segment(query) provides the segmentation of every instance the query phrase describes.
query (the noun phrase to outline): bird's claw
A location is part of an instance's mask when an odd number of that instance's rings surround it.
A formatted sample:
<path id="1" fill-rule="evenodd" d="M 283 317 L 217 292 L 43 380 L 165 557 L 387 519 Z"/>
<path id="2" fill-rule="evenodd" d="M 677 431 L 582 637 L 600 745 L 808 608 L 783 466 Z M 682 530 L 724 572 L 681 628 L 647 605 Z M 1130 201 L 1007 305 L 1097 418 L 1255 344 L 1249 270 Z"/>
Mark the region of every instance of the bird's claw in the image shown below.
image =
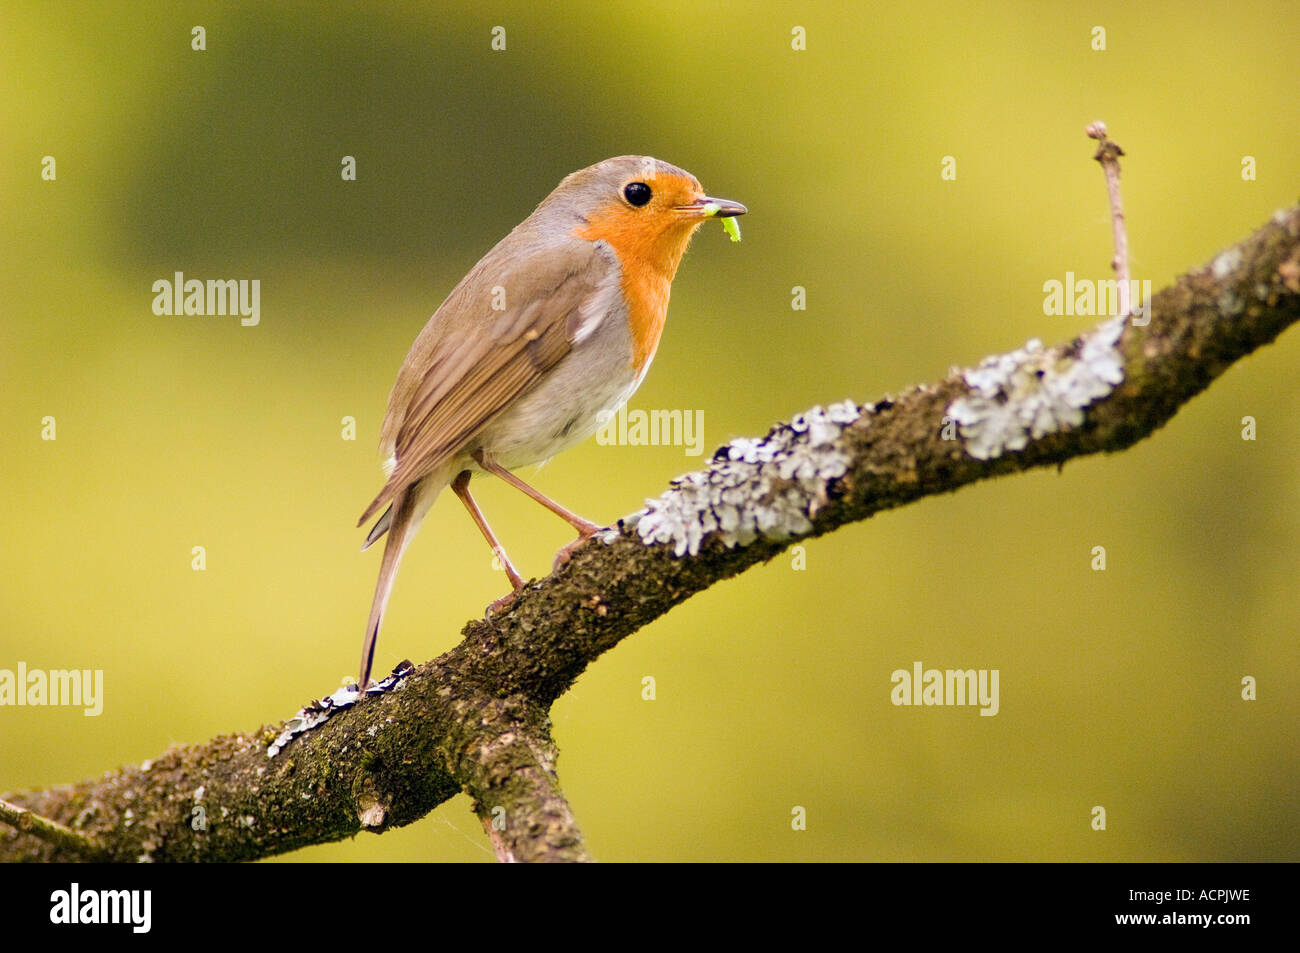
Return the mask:
<path id="1" fill-rule="evenodd" d="M 563 547 L 557 552 L 553 564 L 553 571 L 557 571 L 569 561 L 574 551 L 599 531 L 601 527 L 594 527 L 590 532 L 582 531 L 576 539 Z"/>
<path id="2" fill-rule="evenodd" d="M 485 612 L 485 617 L 489 617 L 500 613 L 512 607 L 523 591 L 523 586 L 518 587 L 520 588 L 515 589 L 494 601 L 488 606 Z"/>

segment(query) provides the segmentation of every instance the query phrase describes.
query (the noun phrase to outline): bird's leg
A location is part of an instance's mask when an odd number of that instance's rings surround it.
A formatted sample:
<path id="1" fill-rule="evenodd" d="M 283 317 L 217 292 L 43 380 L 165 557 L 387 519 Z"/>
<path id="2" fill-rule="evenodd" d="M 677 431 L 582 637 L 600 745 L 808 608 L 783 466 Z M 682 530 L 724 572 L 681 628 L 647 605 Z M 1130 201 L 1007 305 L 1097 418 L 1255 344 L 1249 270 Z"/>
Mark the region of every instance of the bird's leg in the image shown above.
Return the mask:
<path id="1" fill-rule="evenodd" d="M 524 586 L 525 582 L 523 578 L 510 561 L 502 546 L 495 536 L 478 506 L 467 489 L 472 471 L 464 470 L 454 479 L 451 485 L 452 489 L 466 507 L 475 523 L 486 539 L 510 579 L 513 588 L 513 592 L 492 604 L 489 611 L 494 611 L 500 608 L 508 601 L 513 601 L 516 593 Z"/>
<path id="2" fill-rule="evenodd" d="M 579 534 L 577 539 L 559 550 L 554 561 L 553 568 L 558 568 L 568 561 L 573 550 L 603 528 L 581 517 L 552 500 L 498 464 L 480 449 L 473 452 L 472 457 L 485 471 L 497 476 L 518 489 L 545 507 L 575 528 Z"/>
<path id="3" fill-rule="evenodd" d="M 526 494 L 574 527 L 582 539 L 588 538 L 603 528 L 579 516 L 549 498 L 486 456 L 481 449 L 472 454 L 473 459 L 486 471 L 497 476 Z"/>

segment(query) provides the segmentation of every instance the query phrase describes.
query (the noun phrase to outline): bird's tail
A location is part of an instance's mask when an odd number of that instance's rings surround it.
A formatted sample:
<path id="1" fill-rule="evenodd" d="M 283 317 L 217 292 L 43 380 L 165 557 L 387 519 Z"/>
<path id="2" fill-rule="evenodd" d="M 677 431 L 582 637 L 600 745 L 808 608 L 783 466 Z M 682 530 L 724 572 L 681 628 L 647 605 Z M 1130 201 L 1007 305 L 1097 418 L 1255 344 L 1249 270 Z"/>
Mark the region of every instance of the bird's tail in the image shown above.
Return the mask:
<path id="1" fill-rule="evenodd" d="M 426 480 L 409 487 L 394 498 L 390 509 L 380 521 L 387 521 L 387 538 L 366 631 L 361 658 L 359 687 L 364 689 L 369 682 L 377 636 L 392 590 L 398 567 L 409 544 L 441 487 Z M 367 542 L 367 547 L 382 532 L 377 525 Z"/>

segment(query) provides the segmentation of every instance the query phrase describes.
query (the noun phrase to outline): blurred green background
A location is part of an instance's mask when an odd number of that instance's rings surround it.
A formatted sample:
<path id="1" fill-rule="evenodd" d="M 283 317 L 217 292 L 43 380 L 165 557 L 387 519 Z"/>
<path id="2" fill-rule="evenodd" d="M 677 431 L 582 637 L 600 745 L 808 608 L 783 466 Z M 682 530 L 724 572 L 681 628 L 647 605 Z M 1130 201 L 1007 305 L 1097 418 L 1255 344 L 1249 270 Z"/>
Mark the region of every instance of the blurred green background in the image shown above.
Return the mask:
<path id="1" fill-rule="evenodd" d="M 0 791 L 57 784 L 291 715 L 353 672 L 379 556 L 360 553 L 355 519 L 382 483 L 375 442 L 389 387 L 414 336 L 458 278 L 569 172 L 612 155 L 647 153 L 687 167 L 711 193 L 745 202 L 744 243 L 733 246 L 716 226 L 697 235 L 676 283 L 659 355 L 631 408 L 703 409 L 706 457 L 687 457 L 681 447 L 601 447 L 594 441 L 551 461 L 534 483 L 581 513 L 610 522 L 702 464 L 713 447 L 817 404 L 851 397 L 864 402 L 1040 337 L 1055 343 L 1096 322 L 1043 315 L 1042 284 L 1067 273 L 1105 279 L 1112 251 L 1103 180 L 1082 130 L 1102 118 L 1125 149 L 1124 194 L 1136 275 L 1158 289 L 1264 222 L 1300 191 L 1292 4 L 8 3 L 0 10 L 0 668 L 103 668 L 105 709 L 97 719 L 73 709 L 0 708 Z M 991 482 L 860 523 L 806 546 L 806 569 L 788 555 L 702 594 L 617 647 L 554 710 L 561 776 L 595 856 L 605 860 L 1295 860 L 1300 660 L 1294 607 L 1300 565 L 1299 335 L 1294 331 L 1231 370 L 1151 440 L 1113 457 Z M 458 629 L 506 588 L 477 532 L 450 495 L 439 501 L 402 567 L 376 667 L 451 647 Z M 490 860 L 464 797 L 409 828 L 297 852 L 292 860 Z M 920 659 L 927 667 L 999 668 L 1002 712 L 889 704 L 890 672 Z M 189 277 L 261 280 L 261 325 L 243 328 L 236 317 L 156 317 L 151 283 L 181 270 Z M 545 573 L 568 528 L 506 486 L 480 481 L 479 499 L 526 575 Z M 1089 551 L 1107 547 L 1108 570 L 1092 572 Z M 641 701 L 641 677 L 657 678 L 658 700 Z M 207 571 L 191 570 L 191 547 L 207 547 Z M 1241 440 L 1241 417 L 1258 420 L 1258 441 Z M 1258 679 L 1259 699 L 1244 702 L 1239 679 Z M 808 830 L 791 830 L 791 808 L 807 808 Z M 1242 181 L 1243 155 L 1257 158 L 1258 180 Z M 57 441 L 41 440 L 41 418 L 57 418 Z M 791 288 L 807 288 L 807 311 L 792 311 Z M 191 27 L 206 27 L 206 51 L 191 50 Z M 941 181 L 943 156 L 955 156 L 957 181 Z M 1106 832 L 1093 832 L 1089 811 L 1106 807 Z M 55 157 L 57 179 L 42 181 L 41 157 Z M 1091 50 L 1092 27 L 1106 28 L 1106 51 Z M 505 26 L 506 51 L 491 49 L 493 26 Z M 358 436 L 341 439 L 341 418 L 356 417 Z M 358 176 L 340 177 L 343 156 L 356 156 Z M 792 50 L 792 28 L 806 29 L 806 50 Z"/>

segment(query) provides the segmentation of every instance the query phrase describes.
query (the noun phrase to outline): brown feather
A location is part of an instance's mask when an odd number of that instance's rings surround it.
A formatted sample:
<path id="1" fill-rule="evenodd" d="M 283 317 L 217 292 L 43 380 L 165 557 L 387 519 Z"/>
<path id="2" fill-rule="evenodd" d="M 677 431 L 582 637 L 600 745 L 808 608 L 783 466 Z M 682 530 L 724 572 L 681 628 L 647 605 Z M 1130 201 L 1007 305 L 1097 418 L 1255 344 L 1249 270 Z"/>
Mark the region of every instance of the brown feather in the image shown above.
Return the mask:
<path id="1" fill-rule="evenodd" d="M 418 337 L 398 375 L 381 432 L 381 451 L 394 454 L 397 461 L 386 484 L 358 521 L 364 523 L 403 489 L 445 463 L 571 350 L 572 316 L 598 287 L 611 265 L 594 243 L 571 237 L 561 248 L 550 243 L 546 255 L 524 254 L 501 259 L 523 248 L 503 247 L 518 235 L 517 228 L 455 288 Z M 492 311 L 494 286 L 505 288 L 506 310 Z M 504 264 L 484 267 L 491 260 Z"/>

